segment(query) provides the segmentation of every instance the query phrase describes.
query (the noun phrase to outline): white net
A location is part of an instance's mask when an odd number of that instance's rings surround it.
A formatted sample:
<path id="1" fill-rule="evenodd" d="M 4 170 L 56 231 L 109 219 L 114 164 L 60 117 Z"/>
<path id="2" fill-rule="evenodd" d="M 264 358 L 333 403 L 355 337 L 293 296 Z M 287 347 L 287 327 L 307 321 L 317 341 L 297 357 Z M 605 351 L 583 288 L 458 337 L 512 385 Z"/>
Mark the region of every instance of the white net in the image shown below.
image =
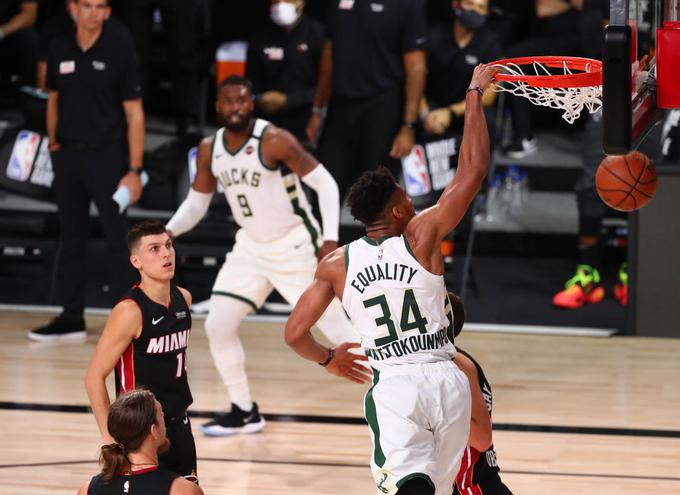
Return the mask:
<path id="1" fill-rule="evenodd" d="M 526 82 L 520 81 L 500 81 L 495 87 L 495 91 L 505 91 L 517 96 L 526 98 L 533 104 L 563 110 L 562 116 L 568 123 L 573 124 L 585 107 L 591 114 L 598 111 L 602 105 L 601 97 L 602 91 L 601 86 L 572 87 L 557 88 L 533 86 Z M 512 63 L 502 64 L 495 64 L 503 68 L 502 73 L 517 76 L 539 76 L 546 77 L 555 75 L 539 62 L 534 61 L 531 65 L 534 70 L 533 74 L 525 73 L 520 66 Z M 565 61 L 563 65 L 564 75 L 572 75 L 571 71 Z"/>

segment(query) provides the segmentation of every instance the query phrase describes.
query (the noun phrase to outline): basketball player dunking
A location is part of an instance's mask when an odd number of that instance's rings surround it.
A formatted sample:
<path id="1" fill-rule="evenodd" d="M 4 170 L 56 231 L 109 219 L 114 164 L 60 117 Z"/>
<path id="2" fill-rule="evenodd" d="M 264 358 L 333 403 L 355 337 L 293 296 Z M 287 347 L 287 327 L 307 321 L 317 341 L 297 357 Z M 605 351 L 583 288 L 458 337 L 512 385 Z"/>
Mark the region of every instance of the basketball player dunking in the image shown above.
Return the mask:
<path id="1" fill-rule="evenodd" d="M 499 474 L 499 468 L 492 440 L 492 423 L 491 419 L 493 398 L 490 384 L 478 362 L 470 355 L 457 345 L 457 352 L 454 359 L 455 364 L 467 375 L 470 384 L 472 409 L 471 418 L 470 437 L 461 462 L 454 489 L 453 495 L 512 495 L 511 491 L 502 481 Z M 449 299 L 451 306 L 446 312 L 453 315 L 453 334 L 456 338 L 462 330 L 464 324 L 465 314 L 464 305 L 458 296 L 449 291 Z"/>
<path id="2" fill-rule="evenodd" d="M 160 466 L 197 482 L 196 449 L 187 410 L 193 399 L 189 388 L 186 369 L 186 354 L 192 323 L 190 310 L 191 296 L 188 291 L 171 283 L 175 270 L 175 253 L 171 239 L 161 222 L 150 220 L 135 224 L 128 233 L 131 264 L 140 272 L 141 282 L 132 288 L 111 311 L 87 371 L 85 383 L 91 406 L 105 444 L 114 443 L 107 426 L 107 416 L 111 402 L 104 382 L 115 366 L 116 395 L 141 387 L 151 390 L 163 407 L 170 449 L 159 456 Z"/>
<path id="3" fill-rule="evenodd" d="M 218 182 L 223 188 L 233 216 L 240 228 L 232 251 L 228 253 L 215 281 L 205 326 L 214 362 L 228 391 L 232 405 L 230 412 L 217 415 L 214 420 L 200 427 L 204 434 L 215 436 L 258 432 L 264 427 L 264 421 L 251 397 L 244 364 L 244 351 L 238 335 L 239 322 L 249 313 L 260 307 L 274 288 L 291 304 L 295 304 L 307 285 L 312 281 L 317 259 L 337 248 L 340 203 L 337 185 L 328 171 L 309 154 L 289 132 L 252 117 L 254 107 L 251 83 L 240 76 L 230 76 L 221 83 L 217 91 L 216 112 L 224 127 L 200 143 L 197 159 L 197 174 L 187 197 L 167 225 L 168 230 L 175 237 L 193 228 L 206 212 Z M 359 340 L 340 305 L 335 303 L 321 318 L 318 326 L 333 344 Z M 316 191 L 323 224 L 323 236 L 312 214 L 300 181 Z M 345 353 L 346 346 L 339 353 Z"/>
<path id="4" fill-rule="evenodd" d="M 336 295 L 340 299 L 361 337 L 361 342 L 373 371 L 373 385 L 365 397 L 365 415 L 372 432 L 373 448 L 371 466 L 378 493 L 390 495 L 451 495 L 454 482 L 469 436 L 471 415 L 470 387 L 466 376 L 452 361 L 456 351 L 447 333 L 450 324 L 444 303 L 447 298 L 440 242 L 459 222 L 482 185 L 490 159 L 489 138 L 481 101 L 483 92 L 490 84 L 498 69 L 480 64 L 475 68 L 467 94 L 463 137 L 456 174 L 435 205 L 416 215 L 411 201 L 386 168 L 366 172 L 352 185 L 348 200 L 353 216 L 365 224 L 366 236 L 336 250 L 320 263 L 313 282 L 300 299 L 286 325 L 286 342 L 304 358 L 321 363 L 330 360 L 327 371 L 357 381 L 365 379 L 360 363 L 348 368 L 333 367 L 333 353 L 316 342 L 310 332 L 311 327 Z"/>

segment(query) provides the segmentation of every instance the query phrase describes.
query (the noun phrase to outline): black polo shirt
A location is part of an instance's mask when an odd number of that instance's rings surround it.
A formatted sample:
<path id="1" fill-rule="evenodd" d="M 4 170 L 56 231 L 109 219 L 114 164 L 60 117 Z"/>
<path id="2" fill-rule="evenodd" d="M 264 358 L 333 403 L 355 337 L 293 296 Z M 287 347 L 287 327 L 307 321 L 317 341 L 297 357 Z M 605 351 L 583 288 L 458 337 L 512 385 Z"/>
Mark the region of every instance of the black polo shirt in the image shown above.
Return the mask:
<path id="1" fill-rule="evenodd" d="M 426 48 L 426 26 L 425 3 L 421 0 L 335 0 L 331 14 L 328 37 L 333 44 L 333 59 L 332 86 L 333 94 L 351 98 L 367 98 L 403 86 L 405 75 L 403 60 L 403 53 Z"/>
<path id="2" fill-rule="evenodd" d="M 13 17 L 21 11 L 20 7 L 22 3 L 36 3 L 38 0 L 0 0 L 0 25 L 4 24 L 10 20 Z"/>
<path id="3" fill-rule="evenodd" d="M 55 38 L 50 45 L 48 58 L 47 81 L 48 90 L 59 92 L 58 107 L 57 140 L 61 143 L 105 144 L 124 140 L 126 126 L 123 101 L 141 98 L 141 88 L 136 54 L 129 31 L 105 23 L 101 35 L 90 49 L 83 52 L 77 44 L 75 31 Z"/>
<path id="4" fill-rule="evenodd" d="M 431 108 L 440 108 L 463 100 L 474 70 L 477 64 L 495 61 L 502 58 L 501 46 L 496 35 L 484 28 L 477 29 L 469 43 L 463 48 L 459 47 L 454 37 L 452 22 L 437 24 L 428 30 L 428 39 L 427 60 L 428 72 L 425 95 Z"/>
<path id="5" fill-rule="evenodd" d="M 288 95 L 288 108 L 291 109 L 306 105 L 311 105 L 318 76 L 319 63 L 324 39 L 324 28 L 322 24 L 303 15 L 293 30 L 288 31 L 269 22 L 263 29 L 249 41 L 247 60 L 247 77 L 253 84 L 254 93 L 256 94 L 271 90 L 279 91 Z"/>

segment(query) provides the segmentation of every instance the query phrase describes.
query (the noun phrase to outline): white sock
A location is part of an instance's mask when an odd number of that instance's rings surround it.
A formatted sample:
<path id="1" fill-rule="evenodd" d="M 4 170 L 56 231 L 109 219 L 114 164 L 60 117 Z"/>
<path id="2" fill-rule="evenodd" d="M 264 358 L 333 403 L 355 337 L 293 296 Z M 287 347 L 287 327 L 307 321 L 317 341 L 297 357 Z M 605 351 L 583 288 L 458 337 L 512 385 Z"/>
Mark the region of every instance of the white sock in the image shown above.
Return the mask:
<path id="1" fill-rule="evenodd" d="M 228 392 L 231 401 L 244 411 L 250 411 L 253 406 L 245 369 L 245 357 L 244 350 L 238 335 L 238 328 L 243 318 L 250 312 L 251 308 L 248 304 L 227 296 L 211 296 L 209 313 L 205 323 L 205 329 L 208 337 L 210 350 L 216 367 Z"/>

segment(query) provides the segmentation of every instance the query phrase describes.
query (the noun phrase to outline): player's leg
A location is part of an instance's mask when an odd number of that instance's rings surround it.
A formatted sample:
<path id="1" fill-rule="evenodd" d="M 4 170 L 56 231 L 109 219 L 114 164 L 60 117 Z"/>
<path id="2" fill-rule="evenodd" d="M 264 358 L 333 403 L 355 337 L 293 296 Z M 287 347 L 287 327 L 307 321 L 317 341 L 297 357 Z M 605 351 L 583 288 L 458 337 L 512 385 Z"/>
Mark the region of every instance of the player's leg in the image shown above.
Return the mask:
<path id="1" fill-rule="evenodd" d="M 374 384 L 365 396 L 364 409 L 365 416 L 370 429 L 373 447 L 370 465 L 378 493 L 389 495 L 414 493 L 419 495 L 433 493 L 436 485 L 435 476 L 438 470 L 435 457 L 436 447 L 435 438 L 429 427 L 432 411 L 427 410 L 427 403 L 421 400 L 424 390 L 422 376 L 405 374 L 385 377 L 386 371 L 374 373 Z M 426 485 L 431 487 L 428 492 Z"/>
<path id="2" fill-rule="evenodd" d="M 268 280 L 259 273 L 252 257 L 247 255 L 248 249 L 238 237 L 232 252 L 228 256 L 218 275 L 214 285 L 210 302 L 209 314 L 205 322 L 205 327 L 211 353 L 216 367 L 229 394 L 232 405 L 230 412 L 218 415 L 214 420 L 201 426 L 201 431 L 207 435 L 219 436 L 260 431 L 264 425 L 264 421 L 259 414 L 257 406 L 252 400 L 245 370 L 245 354 L 238 332 L 241 321 L 249 313 L 255 311 L 261 306 L 272 289 Z"/>
<path id="3" fill-rule="evenodd" d="M 171 445 L 168 450 L 159 454 L 159 466 L 179 474 L 190 481 L 194 482 L 198 484 L 197 467 L 197 460 L 195 443 L 191 429 L 191 424 L 188 416 L 185 414 L 180 417 L 165 419 L 167 437 Z"/>
<path id="4" fill-rule="evenodd" d="M 439 391 L 439 407 L 435 408 L 437 415 L 432 424 L 433 432 L 436 438 L 436 467 L 437 471 L 434 476 L 437 490 L 443 493 L 451 493 L 469 437 L 471 416 L 471 399 L 469 382 L 465 374 L 453 363 L 446 362 L 441 364 L 430 379 L 436 382 L 438 374 L 441 379 L 439 387 L 434 384 L 429 388 Z"/>

